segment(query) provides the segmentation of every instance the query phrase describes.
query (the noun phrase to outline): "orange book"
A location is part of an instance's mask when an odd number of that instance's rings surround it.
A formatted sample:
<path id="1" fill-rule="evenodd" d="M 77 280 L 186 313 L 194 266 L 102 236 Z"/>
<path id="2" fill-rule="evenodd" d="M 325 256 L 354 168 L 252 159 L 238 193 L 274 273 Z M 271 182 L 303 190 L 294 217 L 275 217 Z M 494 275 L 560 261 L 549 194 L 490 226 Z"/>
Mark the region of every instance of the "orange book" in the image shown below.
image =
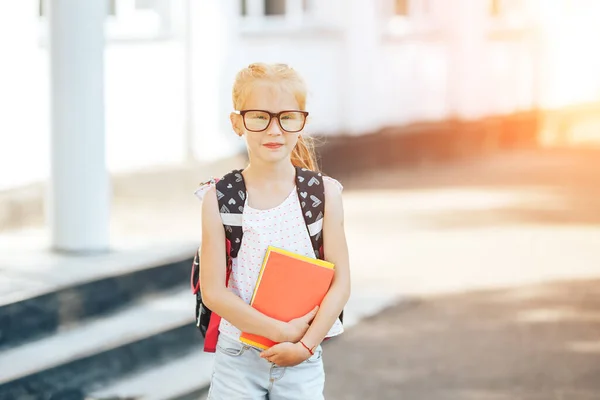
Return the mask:
<path id="1" fill-rule="evenodd" d="M 286 322 L 304 315 L 320 304 L 328 291 L 334 275 L 334 264 L 326 261 L 311 258 L 273 247 L 269 246 L 266 253 L 250 304 L 259 311 L 268 316 Z M 264 337 L 243 332 L 239 340 L 256 348 L 267 349 L 277 343 Z"/>

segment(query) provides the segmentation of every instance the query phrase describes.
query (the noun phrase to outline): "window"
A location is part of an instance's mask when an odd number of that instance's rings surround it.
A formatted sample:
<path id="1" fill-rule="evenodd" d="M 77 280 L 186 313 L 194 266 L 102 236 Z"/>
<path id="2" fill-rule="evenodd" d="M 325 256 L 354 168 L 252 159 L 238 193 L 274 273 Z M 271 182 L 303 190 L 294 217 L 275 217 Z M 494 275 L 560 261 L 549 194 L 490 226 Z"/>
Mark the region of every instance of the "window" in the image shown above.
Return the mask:
<path id="1" fill-rule="evenodd" d="M 489 12 L 492 17 L 499 17 L 512 16 L 517 15 L 523 13 L 525 8 L 525 4 L 524 0 L 489 0 Z"/>
<path id="2" fill-rule="evenodd" d="M 385 0 L 387 14 L 383 17 L 388 21 L 384 29 L 384 34 L 394 37 L 400 37 L 413 34 L 418 34 L 431 31 L 435 29 L 435 22 L 433 13 L 431 11 L 430 0 Z"/>
<path id="3" fill-rule="evenodd" d="M 107 12 L 109 16 L 115 16 L 116 14 L 116 1 L 118 0 L 108 0 L 108 8 Z"/>
<path id="4" fill-rule="evenodd" d="M 279 19 L 284 18 L 289 21 L 300 21 L 305 16 L 313 12 L 315 0 L 240 0 L 240 15 L 255 20 L 266 19 Z"/>
<path id="5" fill-rule="evenodd" d="M 310 11 L 311 9 L 311 0 L 303 0 L 302 2 L 303 6 L 303 10 L 306 12 Z"/>
<path id="6" fill-rule="evenodd" d="M 404 16 L 408 16 L 409 12 L 409 0 L 394 0 L 394 15 Z"/>
<path id="7" fill-rule="evenodd" d="M 501 11 L 501 9 L 500 0 L 490 0 L 490 14 L 495 17 L 500 15 Z"/>
<path id="8" fill-rule="evenodd" d="M 107 0 L 107 11 L 108 15 L 113 16 L 117 15 L 116 14 L 116 1 L 118 0 Z M 46 15 L 46 8 L 47 6 L 45 2 L 49 0 L 38 0 L 38 13 L 39 17 L 45 17 Z M 136 0 L 139 1 L 141 0 Z"/>
<path id="9" fill-rule="evenodd" d="M 281 15 L 285 15 L 286 13 L 286 0 L 264 0 L 265 4 L 264 6 L 265 10 L 265 15 L 268 16 Z"/>
<path id="10" fill-rule="evenodd" d="M 536 20 L 540 18 L 540 12 L 536 9 L 537 5 L 528 0 L 488 0 L 488 28 L 493 37 L 498 38 L 505 38 L 509 31 L 511 35 L 518 34 L 525 34 L 524 32 L 537 23 Z"/>
<path id="11" fill-rule="evenodd" d="M 392 6 L 393 10 L 392 13 L 394 16 L 407 17 L 411 17 L 415 16 L 420 17 L 429 14 L 430 9 L 429 0 L 392 0 Z"/>
<path id="12" fill-rule="evenodd" d="M 159 2 L 155 0 L 136 0 L 135 3 L 135 8 L 138 9 L 147 9 L 152 10 L 156 8 Z M 113 2 L 117 0 L 111 0 Z"/>

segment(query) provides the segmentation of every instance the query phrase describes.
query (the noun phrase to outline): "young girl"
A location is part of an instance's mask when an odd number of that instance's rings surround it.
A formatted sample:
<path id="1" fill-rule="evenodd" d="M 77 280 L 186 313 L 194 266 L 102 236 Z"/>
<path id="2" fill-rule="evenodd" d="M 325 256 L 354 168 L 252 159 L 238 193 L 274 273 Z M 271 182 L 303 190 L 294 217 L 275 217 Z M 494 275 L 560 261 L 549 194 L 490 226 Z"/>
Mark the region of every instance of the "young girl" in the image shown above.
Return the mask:
<path id="1" fill-rule="evenodd" d="M 296 71 L 286 65 L 253 64 L 238 73 L 233 88 L 233 111 L 230 116 L 234 132 L 246 142 L 250 163 L 242 172 L 247 192 L 242 225 L 244 235 L 238 256 L 232 260 L 231 278 L 226 286 L 226 259 L 225 236 L 214 185 L 204 185 L 195 193 L 202 201 L 201 289 L 206 306 L 222 317 L 212 379 L 208 398 L 215 400 L 254 399 L 299 399 L 304 400 L 323 399 L 324 379 L 321 343 L 324 339 L 343 333 L 342 324 L 338 318 L 350 295 L 350 278 L 348 252 L 344 229 L 341 184 L 332 178 L 324 177 L 325 207 L 323 226 L 324 258 L 335 264 L 335 275 L 330 288 L 321 305 L 302 317 L 286 323 L 267 317 L 249 305 L 267 247 L 271 245 L 310 257 L 315 256 L 302 214 L 299 198 L 295 186 L 295 166 L 313 170 L 317 168 L 310 140 L 304 136 L 306 92 L 305 84 Z M 279 343 L 264 352 L 239 342 L 241 331 L 261 335 Z M 293 113 L 276 114 L 282 111 Z"/>

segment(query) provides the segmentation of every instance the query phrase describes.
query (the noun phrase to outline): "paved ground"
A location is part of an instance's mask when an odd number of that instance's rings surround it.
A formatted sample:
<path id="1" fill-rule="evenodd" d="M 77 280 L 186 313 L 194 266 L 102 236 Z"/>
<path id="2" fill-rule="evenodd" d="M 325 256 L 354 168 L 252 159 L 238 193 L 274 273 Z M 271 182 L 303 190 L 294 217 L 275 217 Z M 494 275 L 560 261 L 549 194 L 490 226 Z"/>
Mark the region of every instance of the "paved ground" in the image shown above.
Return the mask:
<path id="1" fill-rule="evenodd" d="M 514 289 L 471 292 L 411 301 L 388 310 L 354 328 L 326 348 L 327 399 L 361 400 L 365 399 L 456 400 L 485 400 L 600 399 L 600 280 L 587 280 L 580 282 L 566 282 L 519 287 Z"/>
<path id="2" fill-rule="evenodd" d="M 379 280 L 382 288 L 395 288 L 406 300 L 352 329 L 326 347 L 327 399 L 438 399 L 442 400 L 567 399 L 600 399 L 600 223 L 600 158 L 597 152 L 553 152 L 538 154 L 516 154 L 479 162 L 422 171 L 389 171 L 354 178 L 353 187 L 389 188 L 378 195 L 386 198 L 397 197 L 394 205 L 373 197 L 371 202 L 380 216 L 365 222 L 363 239 L 380 232 L 379 248 L 390 250 L 384 257 L 373 256 L 353 233 L 351 240 L 361 266 L 355 268 L 354 280 Z M 371 257 L 371 268 L 363 268 Z"/>

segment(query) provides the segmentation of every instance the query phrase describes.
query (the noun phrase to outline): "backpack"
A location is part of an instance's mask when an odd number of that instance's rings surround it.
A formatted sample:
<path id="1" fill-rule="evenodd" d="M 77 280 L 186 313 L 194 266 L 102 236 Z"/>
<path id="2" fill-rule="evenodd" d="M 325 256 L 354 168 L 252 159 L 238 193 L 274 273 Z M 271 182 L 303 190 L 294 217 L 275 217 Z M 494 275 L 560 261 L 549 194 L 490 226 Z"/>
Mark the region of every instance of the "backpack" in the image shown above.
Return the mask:
<path id="1" fill-rule="evenodd" d="M 228 285 L 231 272 L 232 260 L 237 257 L 241 244 L 243 234 L 242 225 L 242 218 L 246 196 L 246 189 L 241 170 L 235 170 L 225 175 L 222 179 L 212 179 L 202 185 L 215 184 L 219 209 L 225 232 L 226 240 L 226 285 Z M 323 259 L 323 237 L 322 232 L 325 202 L 323 177 L 321 173 L 296 166 L 296 186 L 302 212 L 316 258 Z M 192 265 L 191 276 L 192 293 L 196 296 L 196 307 L 195 311 L 196 325 L 204 338 L 204 352 L 215 352 L 218 335 L 218 330 L 221 318 L 204 305 L 200 289 L 199 272 L 200 247 L 195 255 Z M 343 310 L 339 318 L 343 322 Z"/>

